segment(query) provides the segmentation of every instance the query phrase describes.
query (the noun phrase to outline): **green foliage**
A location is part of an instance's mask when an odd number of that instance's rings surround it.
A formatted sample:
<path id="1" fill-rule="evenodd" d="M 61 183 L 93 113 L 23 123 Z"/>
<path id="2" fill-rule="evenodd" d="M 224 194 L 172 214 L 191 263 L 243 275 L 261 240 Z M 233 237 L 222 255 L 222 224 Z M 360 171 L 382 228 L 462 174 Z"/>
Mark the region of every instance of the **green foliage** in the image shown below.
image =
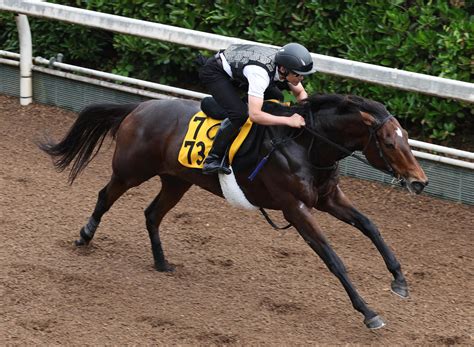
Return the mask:
<path id="1" fill-rule="evenodd" d="M 256 1 L 204 0 L 135 1 L 121 0 L 57 0 L 52 2 L 118 15 L 282 46 L 289 42 L 300 42 L 312 52 L 426 74 L 470 82 L 473 74 L 474 30 L 474 2 L 459 0 L 353 0 L 337 1 L 313 0 L 286 2 L 275 0 Z M 174 44 L 124 35 L 48 20 L 30 18 L 33 35 L 34 55 L 52 56 L 63 52 L 66 62 L 137 78 L 199 89 L 194 61 L 199 50 Z M 470 134 L 474 132 L 472 110 L 468 104 L 327 75 L 316 74 L 306 79 L 305 84 L 308 92 L 341 93 L 356 94 L 383 102 L 413 133 L 440 141 L 449 140 L 455 134 Z M 17 52 L 18 46 L 15 21 L 10 13 L 0 13 L 0 48 Z"/>

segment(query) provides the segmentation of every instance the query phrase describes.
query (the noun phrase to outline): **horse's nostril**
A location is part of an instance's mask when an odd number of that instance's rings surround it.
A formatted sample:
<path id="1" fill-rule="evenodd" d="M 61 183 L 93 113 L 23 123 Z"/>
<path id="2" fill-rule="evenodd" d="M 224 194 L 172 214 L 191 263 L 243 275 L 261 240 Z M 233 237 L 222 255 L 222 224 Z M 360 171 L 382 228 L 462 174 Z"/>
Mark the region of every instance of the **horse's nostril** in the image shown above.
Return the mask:
<path id="1" fill-rule="evenodd" d="M 422 192 L 424 188 L 427 184 L 427 182 L 425 183 L 417 181 L 415 181 L 411 183 L 411 186 L 416 193 L 418 194 Z"/>

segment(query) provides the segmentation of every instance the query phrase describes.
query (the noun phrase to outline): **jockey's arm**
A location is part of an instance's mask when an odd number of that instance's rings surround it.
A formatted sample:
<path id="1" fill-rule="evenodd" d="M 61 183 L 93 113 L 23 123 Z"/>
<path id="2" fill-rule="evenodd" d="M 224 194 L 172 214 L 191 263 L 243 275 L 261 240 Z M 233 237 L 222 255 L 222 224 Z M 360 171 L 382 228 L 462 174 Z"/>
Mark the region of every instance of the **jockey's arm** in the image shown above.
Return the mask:
<path id="1" fill-rule="evenodd" d="M 298 102 L 300 102 L 305 99 L 308 98 L 308 95 L 303 86 L 301 82 L 296 85 L 297 86 L 290 84 L 292 83 L 288 83 L 288 85 L 293 94 Z"/>
<path id="2" fill-rule="evenodd" d="M 263 125 L 284 125 L 292 127 L 299 128 L 305 125 L 304 118 L 300 115 L 296 113 L 289 117 L 274 116 L 274 115 L 262 111 L 263 102 L 263 98 L 255 97 L 257 96 L 248 95 L 249 118 L 252 122 Z"/>

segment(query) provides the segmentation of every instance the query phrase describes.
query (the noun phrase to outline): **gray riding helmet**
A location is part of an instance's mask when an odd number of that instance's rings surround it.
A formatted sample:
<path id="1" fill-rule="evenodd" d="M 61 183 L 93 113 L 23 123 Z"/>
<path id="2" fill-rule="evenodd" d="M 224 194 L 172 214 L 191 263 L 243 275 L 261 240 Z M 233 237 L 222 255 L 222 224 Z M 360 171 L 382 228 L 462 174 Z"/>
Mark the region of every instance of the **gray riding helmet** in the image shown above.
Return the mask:
<path id="1" fill-rule="evenodd" d="M 286 68 L 291 71 L 301 75 L 308 75 L 313 73 L 317 70 L 313 65 L 312 57 L 309 52 L 305 47 L 300 44 L 296 43 L 289 43 L 280 48 L 277 52 L 275 56 L 275 63 Z"/>

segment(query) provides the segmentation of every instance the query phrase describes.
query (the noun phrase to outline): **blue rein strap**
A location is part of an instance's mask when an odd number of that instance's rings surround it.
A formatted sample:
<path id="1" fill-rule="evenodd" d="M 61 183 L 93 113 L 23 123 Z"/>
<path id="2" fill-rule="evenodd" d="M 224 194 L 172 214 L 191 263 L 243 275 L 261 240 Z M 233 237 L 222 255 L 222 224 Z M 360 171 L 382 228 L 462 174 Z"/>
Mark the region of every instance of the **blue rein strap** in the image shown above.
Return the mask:
<path id="1" fill-rule="evenodd" d="M 287 138 L 279 139 L 271 139 L 272 148 L 268 154 L 264 157 L 262 159 L 258 164 L 254 170 L 248 177 L 249 181 L 253 181 L 256 176 L 268 160 L 273 152 L 279 148 L 282 145 L 296 137 L 300 135 L 302 132 L 299 133 L 299 134 L 292 138 L 291 137 Z"/>
<path id="2" fill-rule="evenodd" d="M 367 159 L 363 158 L 352 151 L 332 141 L 317 131 L 314 126 L 314 121 L 312 118 L 312 111 L 309 110 L 311 122 L 310 126 L 304 126 L 303 129 L 309 132 L 312 136 L 310 148 L 313 146 L 313 141 L 315 137 L 336 148 L 348 156 L 351 156 L 363 163 L 369 166 L 373 166 L 369 163 Z M 374 168 L 384 173 L 396 178 L 396 175 L 393 169 L 383 154 L 376 133 L 389 119 L 393 117 L 391 114 L 390 116 L 381 121 L 373 128 L 369 128 L 369 140 L 362 152 L 366 150 L 373 138 L 375 139 L 376 147 L 379 153 L 378 153 L 385 163 L 386 169 Z M 252 182 L 256 176 L 268 160 L 273 152 L 282 144 L 297 137 L 303 133 L 301 132 L 295 136 L 295 137 L 277 141 L 271 140 L 272 148 L 268 154 L 262 159 L 248 178 Z M 291 223 L 284 227 L 278 227 L 270 218 L 263 208 L 259 208 L 260 211 L 269 224 L 276 230 L 282 230 L 290 228 L 292 225 Z M 334 165 L 325 167 L 316 167 L 312 165 L 315 168 L 319 170 L 333 170 L 337 168 L 337 161 Z"/>
<path id="3" fill-rule="evenodd" d="M 256 176 L 268 160 L 272 154 L 281 144 L 285 143 L 289 139 L 278 140 L 276 141 L 275 142 L 273 138 L 271 141 L 272 145 L 272 149 L 270 151 L 259 163 L 254 170 L 248 177 L 249 181 L 253 181 Z M 293 226 L 291 223 L 283 227 L 278 226 L 272 221 L 270 217 L 264 209 L 260 207 L 259 210 L 264 217 L 267 222 L 276 230 L 285 230 Z"/>
<path id="4" fill-rule="evenodd" d="M 254 170 L 248 177 L 248 178 L 252 182 L 258 173 L 268 160 L 271 155 L 276 149 L 276 148 L 274 145 L 271 150 L 259 163 Z"/>

